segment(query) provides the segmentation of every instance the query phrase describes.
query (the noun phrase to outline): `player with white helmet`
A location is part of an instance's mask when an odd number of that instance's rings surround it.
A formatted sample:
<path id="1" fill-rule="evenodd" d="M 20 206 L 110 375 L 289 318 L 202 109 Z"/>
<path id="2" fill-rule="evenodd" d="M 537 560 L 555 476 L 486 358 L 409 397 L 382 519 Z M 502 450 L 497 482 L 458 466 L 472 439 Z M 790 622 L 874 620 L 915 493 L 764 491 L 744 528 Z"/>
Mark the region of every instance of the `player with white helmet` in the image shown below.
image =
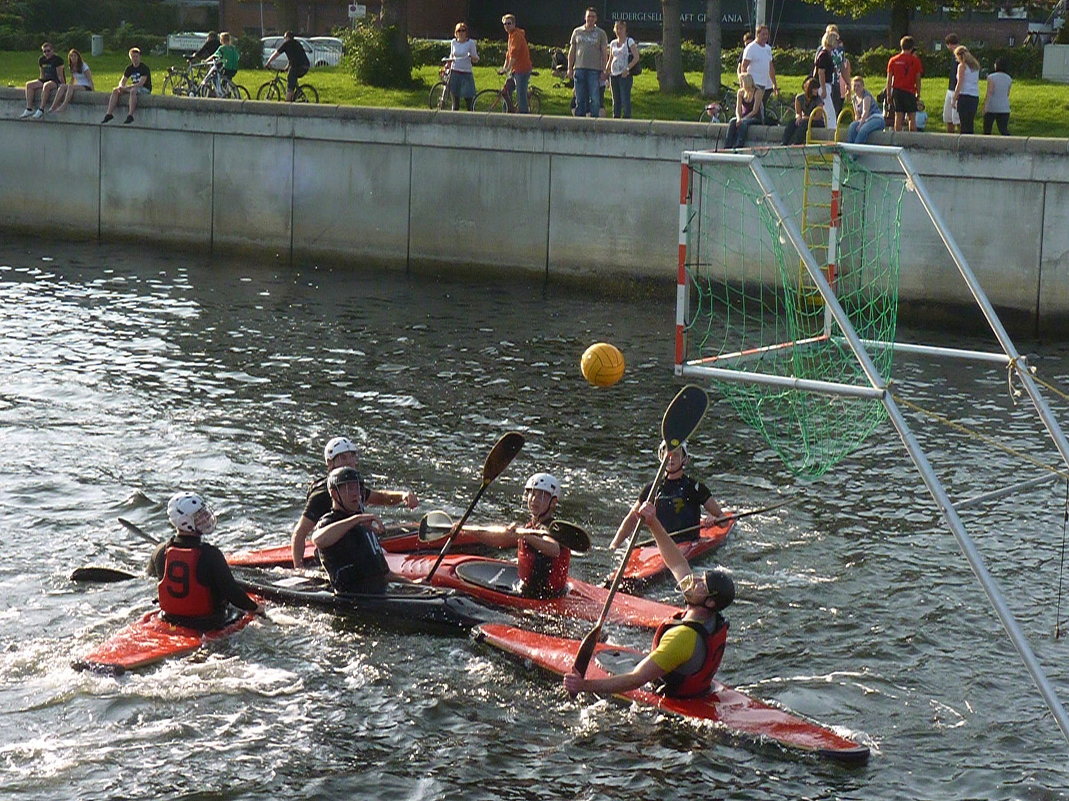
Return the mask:
<path id="1" fill-rule="evenodd" d="M 556 597 L 566 592 L 571 551 L 548 534 L 548 528 L 553 519 L 562 494 L 560 482 L 550 473 L 540 472 L 532 475 L 526 483 L 523 497 L 529 517 L 522 527 L 514 523 L 502 531 L 476 531 L 476 536 L 484 545 L 503 548 L 517 547 L 518 574 L 521 581 L 521 590 L 525 596 L 540 598 Z"/>
<path id="2" fill-rule="evenodd" d="M 291 534 L 292 559 L 295 567 L 303 566 L 307 538 L 321 517 L 333 507 L 325 476 L 312 482 L 307 492 L 305 507 Z M 328 475 L 332 470 L 342 467 L 358 468 L 359 453 L 355 444 L 348 438 L 339 436 L 328 441 L 324 448 L 324 460 Z M 368 505 L 393 506 L 403 504 L 408 508 L 415 508 L 419 502 L 415 493 L 409 490 L 397 491 L 371 489 L 362 481 L 363 504 Z"/>
<path id="3" fill-rule="evenodd" d="M 248 611 L 257 611 L 258 605 L 237 584 L 221 551 L 202 539 L 215 530 L 216 520 L 214 513 L 199 494 L 180 491 L 171 496 L 167 506 L 168 518 L 177 531 L 175 536 L 157 547 L 150 560 L 149 574 L 160 579 L 157 586 L 159 602 L 163 618 L 169 622 L 201 629 L 216 629 L 228 622 L 229 605 Z"/>
<path id="4" fill-rule="evenodd" d="M 655 500 L 658 519 L 676 542 L 700 539 L 700 527 L 704 522 L 723 516 L 724 512 L 704 483 L 685 474 L 684 470 L 689 460 L 689 454 L 686 442 L 670 452 L 662 440 L 658 449 L 658 458 L 666 461 L 665 478 Z M 627 541 L 640 522 L 636 509 L 632 507 L 621 523 L 610 547 L 617 548 Z M 652 482 L 644 487 L 639 497 L 640 501 L 647 500 L 652 487 Z"/>

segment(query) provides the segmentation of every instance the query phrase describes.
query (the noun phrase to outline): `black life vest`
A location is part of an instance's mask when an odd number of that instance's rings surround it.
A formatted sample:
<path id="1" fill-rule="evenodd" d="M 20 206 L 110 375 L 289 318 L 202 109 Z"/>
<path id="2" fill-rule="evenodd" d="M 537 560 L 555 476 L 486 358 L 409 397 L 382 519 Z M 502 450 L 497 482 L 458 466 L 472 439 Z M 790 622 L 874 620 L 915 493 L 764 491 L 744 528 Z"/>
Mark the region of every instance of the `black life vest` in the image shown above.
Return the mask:
<path id="1" fill-rule="evenodd" d="M 729 624 L 718 612 L 708 623 L 682 619 L 684 612 L 679 612 L 661 623 L 655 633 L 653 641 L 654 649 L 670 628 L 681 625 L 689 627 L 698 634 L 695 653 L 689 661 L 662 677 L 662 691 L 665 695 L 684 698 L 704 695 L 710 691 L 713 677 L 720 665 L 723 657 Z M 701 663 L 695 667 L 691 666 L 698 654 L 702 648 Z"/>
<path id="2" fill-rule="evenodd" d="M 157 586 L 160 609 L 167 615 L 188 618 L 205 617 L 214 614 L 216 610 L 211 588 L 201 583 L 197 576 L 199 563 L 202 551 L 199 545 L 187 546 L 171 545 L 166 549 L 162 574 Z"/>

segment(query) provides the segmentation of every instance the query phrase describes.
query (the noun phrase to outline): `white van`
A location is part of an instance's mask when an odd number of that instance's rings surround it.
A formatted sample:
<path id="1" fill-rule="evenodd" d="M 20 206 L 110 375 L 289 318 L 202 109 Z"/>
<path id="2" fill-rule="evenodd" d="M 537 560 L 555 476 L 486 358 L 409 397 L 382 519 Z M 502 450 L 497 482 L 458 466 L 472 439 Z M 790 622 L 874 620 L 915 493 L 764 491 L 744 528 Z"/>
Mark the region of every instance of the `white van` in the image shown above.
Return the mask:
<path id="1" fill-rule="evenodd" d="M 336 66 L 341 62 L 343 52 L 343 43 L 341 39 L 334 37 L 312 37 L 308 40 L 312 43 L 314 57 L 309 60 L 315 67 Z"/>

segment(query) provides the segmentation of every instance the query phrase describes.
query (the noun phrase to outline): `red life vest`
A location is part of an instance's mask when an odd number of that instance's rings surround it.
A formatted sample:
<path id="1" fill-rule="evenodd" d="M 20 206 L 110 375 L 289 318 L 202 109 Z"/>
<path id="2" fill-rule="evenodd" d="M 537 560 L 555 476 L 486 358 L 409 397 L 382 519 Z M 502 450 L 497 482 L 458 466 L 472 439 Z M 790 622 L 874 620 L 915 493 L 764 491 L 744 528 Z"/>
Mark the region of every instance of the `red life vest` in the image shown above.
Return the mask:
<path id="1" fill-rule="evenodd" d="M 197 579 L 197 570 L 201 554 L 200 547 L 182 547 L 171 545 L 166 549 L 162 576 L 157 586 L 160 608 L 167 615 L 192 618 L 212 615 L 216 611 L 212 590 Z"/>
<path id="2" fill-rule="evenodd" d="M 530 597 L 545 598 L 557 597 L 563 594 L 567 587 L 570 564 L 570 550 L 562 546 L 557 557 L 552 559 L 527 544 L 526 538 L 520 538 L 517 549 L 518 575 L 523 585 L 523 594 Z"/>
<path id="3" fill-rule="evenodd" d="M 685 673 L 681 671 L 687 668 L 687 663 L 665 675 L 662 679 L 664 695 L 683 698 L 700 696 L 709 692 L 713 677 L 721 663 L 726 645 L 726 640 L 729 624 L 718 612 L 710 622 L 713 627 L 711 632 L 707 625 L 697 621 L 682 619 L 684 612 L 679 612 L 661 623 L 655 633 L 652 645 L 655 649 L 663 636 L 670 628 L 681 625 L 691 628 L 698 634 L 695 656 L 699 653 L 698 649 L 705 648 L 701 664 Z"/>

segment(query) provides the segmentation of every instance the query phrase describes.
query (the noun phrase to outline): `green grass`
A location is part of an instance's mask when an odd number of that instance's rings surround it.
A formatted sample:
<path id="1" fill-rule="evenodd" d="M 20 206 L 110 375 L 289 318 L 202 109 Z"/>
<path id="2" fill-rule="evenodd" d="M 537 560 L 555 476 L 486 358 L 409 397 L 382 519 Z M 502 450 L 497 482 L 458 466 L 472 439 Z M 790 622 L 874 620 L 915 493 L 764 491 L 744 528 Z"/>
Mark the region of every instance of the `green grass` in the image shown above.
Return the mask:
<path id="1" fill-rule="evenodd" d="M 429 89 L 438 79 L 437 67 L 429 66 L 415 70 L 416 85 L 412 89 L 388 90 L 356 84 L 344 67 L 312 69 L 303 81 L 318 88 L 321 103 L 381 107 L 426 108 Z M 1019 136 L 1069 137 L 1069 86 L 1033 79 L 1014 81 L 1011 93 L 1011 132 Z M 646 119 L 696 121 L 705 102 L 700 94 L 701 74 L 689 72 L 686 77 L 692 88 L 679 94 L 665 95 L 659 92 L 655 73 L 647 70 L 635 79 L 632 97 L 635 118 Z M 19 87 L 36 76 L 37 52 L 0 51 L 0 85 Z M 88 59 L 98 91 L 108 91 L 117 84 L 128 61 L 126 54 L 109 53 Z M 555 85 L 556 81 L 547 70 L 532 78 L 532 85 L 543 91 L 543 114 L 569 114 L 570 89 Z M 930 131 L 942 131 L 941 112 L 947 79 L 940 76 L 923 79 L 922 96 L 928 105 Z M 167 66 L 184 63 L 178 56 L 149 56 L 145 60 L 153 70 L 154 89 L 160 91 Z M 255 95 L 258 87 L 272 77 L 268 70 L 241 70 L 235 80 Z M 475 67 L 475 78 L 478 89 L 499 87 L 503 79 L 496 74 L 495 67 Z M 799 92 L 803 76 L 780 76 L 780 83 L 785 93 Z M 874 95 L 882 86 L 882 80 L 868 80 Z M 722 80 L 731 86 L 735 81 L 735 73 L 725 73 Z"/>

